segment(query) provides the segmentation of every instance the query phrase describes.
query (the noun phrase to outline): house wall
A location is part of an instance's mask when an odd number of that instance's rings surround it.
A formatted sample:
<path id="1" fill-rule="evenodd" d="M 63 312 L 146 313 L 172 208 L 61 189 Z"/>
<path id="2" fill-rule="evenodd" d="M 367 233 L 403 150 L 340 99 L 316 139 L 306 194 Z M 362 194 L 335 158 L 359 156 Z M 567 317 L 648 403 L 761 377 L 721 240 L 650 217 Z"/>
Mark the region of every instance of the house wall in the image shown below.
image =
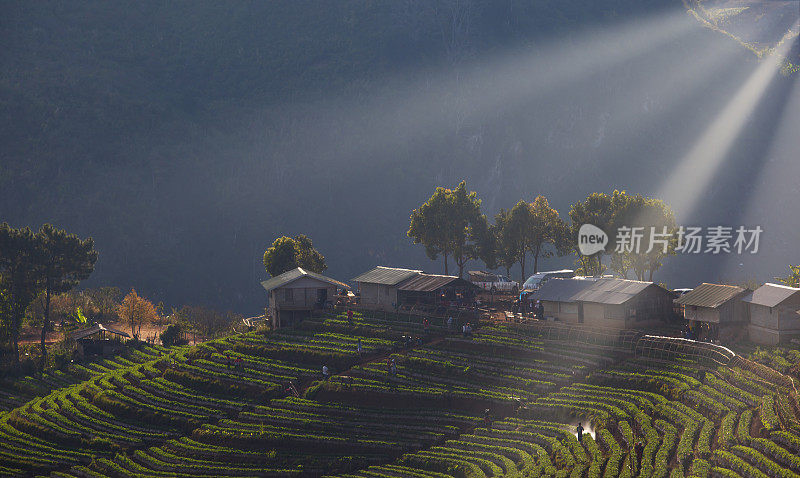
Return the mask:
<path id="1" fill-rule="evenodd" d="M 800 298 L 792 297 L 772 308 L 756 304 L 749 304 L 750 323 L 748 330 L 750 340 L 755 343 L 765 345 L 776 345 L 786 342 L 792 338 L 800 337 L 800 316 L 797 312 L 800 307 Z"/>
<path id="2" fill-rule="evenodd" d="M 626 327 L 624 315 L 621 306 L 608 306 L 604 304 L 586 302 L 583 304 L 584 316 L 584 325 L 591 327 L 600 328 L 621 329 Z"/>
<path id="3" fill-rule="evenodd" d="M 749 314 L 747 304 L 741 300 L 741 296 L 729 300 L 718 308 L 719 309 L 720 325 L 733 324 L 749 321 Z"/>
<path id="4" fill-rule="evenodd" d="M 685 308 L 685 319 L 693 321 L 699 321 L 713 323 L 718 323 L 720 322 L 718 309 L 687 305 Z"/>
<path id="5" fill-rule="evenodd" d="M 553 316 L 559 320 L 568 323 L 577 324 L 579 321 L 579 304 L 574 302 L 548 302 L 551 304 L 551 308 L 555 309 Z M 545 315 L 547 318 L 547 307 L 548 301 L 544 301 L 545 311 Z"/>
<path id="6" fill-rule="evenodd" d="M 394 310 L 393 304 L 397 304 L 397 287 L 382 284 L 364 283 L 358 283 L 360 294 L 360 299 L 361 305 L 372 308 L 386 310 Z"/>
<path id="7" fill-rule="evenodd" d="M 303 277 L 289 284 L 269 292 L 269 303 L 268 308 L 270 315 L 275 321 L 275 327 L 287 326 L 296 316 L 304 315 L 291 313 L 287 315 L 287 311 L 301 311 L 310 312 L 318 303 L 318 292 L 321 288 L 327 291 L 327 300 L 331 300 L 336 294 L 336 286 L 331 284 L 308 277 Z"/>
<path id="8" fill-rule="evenodd" d="M 772 329 L 777 331 L 779 328 L 779 320 L 780 310 L 776 307 L 772 308 L 756 304 L 750 304 L 750 310 L 751 324 L 763 328 Z"/>

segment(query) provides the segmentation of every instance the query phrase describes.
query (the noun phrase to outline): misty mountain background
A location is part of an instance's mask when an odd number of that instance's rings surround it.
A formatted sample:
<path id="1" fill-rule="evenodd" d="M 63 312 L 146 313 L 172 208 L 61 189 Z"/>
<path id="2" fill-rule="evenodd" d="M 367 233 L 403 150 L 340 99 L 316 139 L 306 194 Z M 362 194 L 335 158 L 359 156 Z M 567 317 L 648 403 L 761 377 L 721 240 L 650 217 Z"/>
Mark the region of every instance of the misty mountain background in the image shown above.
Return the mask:
<path id="1" fill-rule="evenodd" d="M 592 193 L 623 189 L 652 196 L 758 64 L 756 56 L 726 36 L 693 22 L 675 0 L 497 0 L 401 0 L 397 1 L 343 0 L 339 1 L 201 2 L 3 2 L 0 12 L 0 221 L 37 228 L 44 221 L 95 240 L 101 259 L 86 286 L 115 285 L 172 305 L 194 303 L 256 314 L 264 304 L 262 253 L 278 235 L 308 234 L 328 261 L 328 275 L 345 281 L 378 264 L 443 272 L 442 261 L 431 262 L 406 236 L 410 212 L 429 197 L 436 186 L 454 187 L 462 178 L 479 196 L 490 219 L 499 209 L 543 193 L 566 219 L 569 205 Z M 672 287 L 692 287 L 705 280 L 767 280 L 787 272 L 786 264 L 800 262 L 800 195 L 796 132 L 800 99 L 794 76 L 775 76 L 711 185 L 704 186 L 697 210 L 678 216 L 681 225 L 762 225 L 761 253 L 754 255 L 670 257 L 655 278 Z M 657 18 L 694 23 L 668 40 L 636 52 L 637 44 L 659 34 Z M 608 32 L 649 24 L 640 37 L 609 38 Z M 541 260 L 541 268 L 573 267 L 574 256 Z M 466 270 L 484 267 L 471 261 Z"/>

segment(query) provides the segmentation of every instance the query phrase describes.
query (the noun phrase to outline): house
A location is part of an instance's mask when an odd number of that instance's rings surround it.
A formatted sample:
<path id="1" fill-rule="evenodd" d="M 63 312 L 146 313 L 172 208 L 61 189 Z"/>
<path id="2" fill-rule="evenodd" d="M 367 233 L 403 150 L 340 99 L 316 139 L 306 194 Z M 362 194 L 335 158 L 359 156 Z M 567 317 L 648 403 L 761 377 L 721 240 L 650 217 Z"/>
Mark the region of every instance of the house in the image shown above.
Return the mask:
<path id="1" fill-rule="evenodd" d="M 556 278 L 548 281 L 541 285 L 541 287 L 529 295 L 529 300 L 539 300 L 544 308 L 544 317 L 551 319 L 573 324 L 582 323 L 582 316 L 579 312 L 579 303 L 573 298 L 579 293 L 594 284 L 594 279 L 566 279 Z"/>
<path id="2" fill-rule="evenodd" d="M 800 336 L 800 288 L 794 288 L 783 285 L 768 283 L 743 297 L 743 301 L 748 304 L 750 321 L 748 331 L 750 340 L 755 343 L 765 345 L 776 345 L 787 342 L 791 338 Z"/>
<path id="3" fill-rule="evenodd" d="M 581 278 L 563 279 L 555 278 L 546 282 L 537 290 L 530 295 L 530 299 L 542 301 L 545 318 L 600 328 L 621 329 L 647 325 L 668 319 L 672 313 L 672 293 L 655 283 L 613 278 Z"/>
<path id="4" fill-rule="evenodd" d="M 632 328 L 649 325 L 668 320 L 672 316 L 673 294 L 669 291 L 657 284 L 650 282 L 611 278 L 602 278 L 593 282 L 591 286 L 582 290 L 575 295 L 573 299 L 579 303 L 578 320 L 591 327 L 617 329 Z"/>
<path id="5" fill-rule="evenodd" d="M 131 337 L 130 335 L 118 329 L 100 324 L 96 324 L 86 328 L 70 332 L 69 336 L 76 341 L 77 349 L 79 356 L 94 355 L 113 355 L 120 351 L 124 346 L 124 342 Z"/>
<path id="6" fill-rule="evenodd" d="M 268 294 L 268 315 L 273 319 L 275 328 L 289 326 L 310 315 L 313 310 L 321 309 L 336 296 L 337 288 L 346 289 L 350 288 L 347 284 L 325 276 L 298 267 L 267 280 L 261 283 Z"/>
<path id="7" fill-rule="evenodd" d="M 480 288 L 471 282 L 455 276 L 418 273 L 397 285 L 397 295 L 398 303 L 406 305 L 415 304 L 457 306 L 470 306 L 474 303 L 476 292 Z"/>
<path id="8" fill-rule="evenodd" d="M 684 310 L 684 316 L 692 330 L 697 331 L 699 325 L 700 333 L 695 332 L 695 337 L 700 339 L 707 338 L 715 339 L 720 338 L 729 338 L 740 332 L 748 322 L 748 312 L 746 304 L 742 299 L 747 295 L 748 291 L 742 287 L 727 285 L 704 283 L 675 300 L 675 304 L 682 306 Z"/>
<path id="9" fill-rule="evenodd" d="M 422 270 L 416 270 L 378 266 L 352 279 L 360 292 L 360 304 L 368 308 L 383 310 L 395 310 L 399 303 L 398 300 L 397 288 L 399 284 L 407 280 L 420 274 Z"/>

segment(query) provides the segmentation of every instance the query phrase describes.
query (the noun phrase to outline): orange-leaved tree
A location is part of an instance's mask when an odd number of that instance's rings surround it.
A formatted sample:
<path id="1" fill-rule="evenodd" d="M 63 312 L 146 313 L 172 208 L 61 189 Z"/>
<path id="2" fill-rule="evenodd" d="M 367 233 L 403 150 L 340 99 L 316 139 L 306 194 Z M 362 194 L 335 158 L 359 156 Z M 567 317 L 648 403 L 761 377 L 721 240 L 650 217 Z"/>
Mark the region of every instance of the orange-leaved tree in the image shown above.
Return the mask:
<path id="1" fill-rule="evenodd" d="M 129 324 L 133 337 L 138 339 L 143 324 L 155 322 L 158 318 L 155 306 L 148 300 L 138 295 L 134 289 L 132 289 L 125 297 L 119 306 L 118 311 L 120 319 Z"/>

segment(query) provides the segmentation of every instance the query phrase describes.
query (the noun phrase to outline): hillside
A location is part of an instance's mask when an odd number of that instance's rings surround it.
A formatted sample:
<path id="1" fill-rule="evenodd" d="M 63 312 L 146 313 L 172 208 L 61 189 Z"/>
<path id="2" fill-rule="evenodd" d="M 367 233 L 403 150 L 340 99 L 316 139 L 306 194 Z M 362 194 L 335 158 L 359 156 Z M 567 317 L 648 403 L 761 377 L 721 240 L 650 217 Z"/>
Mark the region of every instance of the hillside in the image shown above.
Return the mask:
<path id="1" fill-rule="evenodd" d="M 686 354 L 643 353 L 642 338 L 630 334 L 593 336 L 587 332 L 568 342 L 551 339 L 547 325 L 486 324 L 471 337 L 450 333 L 436 319 L 427 333 L 418 320 L 405 317 L 371 318 L 357 314 L 352 325 L 341 315 L 306 320 L 299 328 L 270 332 L 258 331 L 176 349 L 145 348 L 120 358 L 79 365 L 3 387 L 0 421 L 0 472 L 5 476 L 112 477 L 135 476 L 343 476 L 365 478 L 402 476 L 476 478 L 507 476 L 631 476 L 632 447 L 641 440 L 640 458 L 632 464 L 638 476 L 798 476 L 799 404 L 789 376 L 731 354 L 706 354 L 725 364 Z M 572 432 L 580 421 L 587 431 L 580 443 Z M 425 336 L 405 347 L 402 335 Z M 319 379 L 323 364 L 333 373 L 329 380 Z M 300 397 L 286 387 L 292 380 Z M 396 372 L 387 367 L 388 359 L 394 360 Z"/>
<path id="2" fill-rule="evenodd" d="M 171 305 L 201 303 L 249 314 L 263 307 L 261 254 L 276 236 L 306 233 L 328 259 L 330 276 L 346 280 L 378 264 L 441 270 L 405 237 L 410 211 L 424 201 L 436 186 L 453 186 L 463 179 L 480 194 L 487 214 L 542 193 L 563 213 L 589 193 L 620 188 L 651 195 L 756 66 L 755 57 L 730 39 L 698 24 L 674 0 L 552 1 L 547 2 L 462 0 L 380 2 L 352 0 L 337 2 L 141 2 L 3 3 L 0 19 L 0 145 L 0 219 L 19 227 L 50 222 L 82 236 L 93 236 L 101 257 L 89 285 L 135 287 L 145 296 Z M 794 84 L 792 78 L 777 77 L 726 159 L 728 166 L 704 197 L 704 208 L 683 221 L 704 224 L 765 222 L 764 255 L 757 260 L 707 257 L 669 263 L 658 279 L 679 287 L 727 276 L 744 260 L 748 278 L 772 278 L 797 258 L 788 238 L 800 225 L 797 218 L 763 212 L 776 204 L 792 204 L 798 196 L 790 174 L 759 175 L 766 158 L 781 171 L 792 170 L 794 148 L 775 149 L 773 144 Z M 546 262 L 545 266 L 572 266 L 572 257 Z M 750 218 L 737 205 L 753 202 Z M 769 193 L 782 190 L 785 196 L 775 200 Z"/>

